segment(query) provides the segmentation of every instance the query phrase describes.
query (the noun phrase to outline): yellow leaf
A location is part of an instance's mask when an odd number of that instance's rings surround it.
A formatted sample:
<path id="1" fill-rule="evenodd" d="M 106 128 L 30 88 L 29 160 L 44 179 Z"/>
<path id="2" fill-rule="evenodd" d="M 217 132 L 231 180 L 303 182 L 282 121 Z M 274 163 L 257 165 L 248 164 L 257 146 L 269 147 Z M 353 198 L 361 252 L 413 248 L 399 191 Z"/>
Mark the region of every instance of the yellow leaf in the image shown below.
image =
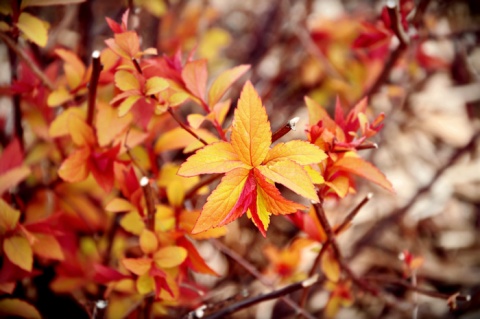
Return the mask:
<path id="1" fill-rule="evenodd" d="M 5 174 L 0 175 L 0 195 L 1 195 L 6 191 L 13 187 L 17 186 L 18 184 L 24 180 L 31 174 L 31 170 L 29 167 L 25 166 L 20 166 L 11 169 L 4 173 Z"/>
<path id="2" fill-rule="evenodd" d="M 149 95 L 156 94 L 168 88 L 169 86 L 169 82 L 163 78 L 156 76 L 148 79 L 145 84 L 145 95 Z"/>
<path id="3" fill-rule="evenodd" d="M 4 239 L 3 245 L 3 249 L 6 255 L 11 262 L 24 270 L 29 272 L 32 270 L 33 260 L 33 254 L 32 249 L 27 239 L 23 237 L 17 236 L 12 236 Z"/>
<path id="4" fill-rule="evenodd" d="M 310 166 L 308 165 L 302 167 L 304 168 L 304 169 L 307 173 L 312 181 L 313 184 L 321 184 L 325 183 L 324 177 L 321 174 L 321 173 Z"/>
<path id="5" fill-rule="evenodd" d="M 240 167 L 249 169 L 250 167 L 243 162 L 240 161 L 238 156 L 231 144 L 223 141 L 222 141 L 208 145 L 198 151 L 187 159 L 180 167 L 178 174 L 185 177 L 198 175 L 201 174 L 224 173 Z"/>
<path id="6" fill-rule="evenodd" d="M 70 101 L 73 97 L 66 88 L 62 87 L 60 87 L 49 94 L 47 101 L 48 106 L 52 107 L 56 107 L 61 105 L 68 101 Z"/>
<path id="7" fill-rule="evenodd" d="M 121 261 L 124 267 L 131 272 L 139 276 L 146 274 L 151 268 L 152 264 L 152 260 L 148 258 L 125 258 L 121 260 Z"/>
<path id="8" fill-rule="evenodd" d="M 210 106 L 214 106 L 222 97 L 235 81 L 237 80 L 250 69 L 250 65 L 241 65 L 234 68 L 225 71 L 218 76 L 212 84 L 208 94 L 208 102 Z"/>
<path id="9" fill-rule="evenodd" d="M 92 128 L 88 125 L 86 123 L 82 118 L 74 114 L 70 114 L 68 121 L 68 126 L 69 132 L 74 143 L 78 146 L 93 145 L 97 142 Z"/>
<path id="10" fill-rule="evenodd" d="M 211 228 L 220 226 L 221 222 L 226 218 L 229 213 L 234 207 L 238 200 L 241 194 L 249 174 L 249 170 L 242 168 L 237 168 L 227 173 L 222 179 L 220 183 L 208 198 L 198 219 L 192 232 L 193 233 L 198 233 L 207 230 Z"/>
<path id="11" fill-rule="evenodd" d="M 321 262 L 321 268 L 323 272 L 328 279 L 329 280 L 333 282 L 337 282 L 340 278 L 341 270 L 340 266 L 337 260 L 331 250 L 327 250 L 325 254 L 323 256 Z"/>
<path id="12" fill-rule="evenodd" d="M 122 102 L 118 108 L 118 116 L 121 117 L 125 116 L 131 109 L 134 105 L 141 97 L 138 95 L 135 95 L 127 97 L 123 102 Z"/>
<path id="13" fill-rule="evenodd" d="M 15 229 L 17 225 L 20 216 L 20 212 L 19 211 L 14 209 L 7 203 L 2 199 L 0 197 L 0 235 L 3 235 L 7 232 Z"/>
<path id="14" fill-rule="evenodd" d="M 349 181 L 347 177 L 343 176 L 339 176 L 332 181 L 328 182 L 326 180 L 325 185 L 326 185 L 332 189 L 340 198 L 342 198 L 346 196 L 349 190 Z"/>
<path id="15" fill-rule="evenodd" d="M 56 49 L 55 52 L 58 56 L 60 56 L 65 63 L 64 66 L 64 70 L 67 80 L 70 89 L 75 89 L 81 84 L 84 79 L 85 74 L 86 70 L 85 66 L 75 53 L 64 49 Z"/>
<path id="16" fill-rule="evenodd" d="M 197 141 L 193 136 L 182 128 L 179 127 L 164 133 L 161 135 L 155 144 L 154 149 L 155 153 L 159 153 L 171 150 L 179 149 L 184 148 Z M 194 130 L 195 133 L 204 139 L 209 138 L 214 136 L 207 131 L 202 129 L 197 129 L 199 130 Z"/>
<path id="17" fill-rule="evenodd" d="M 50 137 L 54 138 L 67 135 L 69 134 L 69 120 L 71 115 L 77 116 L 83 119 L 85 118 L 85 113 L 79 108 L 70 108 L 64 111 L 54 119 L 49 128 L 49 133 Z"/>
<path id="18" fill-rule="evenodd" d="M 46 44 L 48 39 L 48 32 L 49 24 L 46 22 L 26 12 L 22 12 L 19 16 L 17 26 L 22 32 L 25 37 L 39 46 L 43 48 Z"/>
<path id="19" fill-rule="evenodd" d="M 144 229 L 141 234 L 140 237 L 140 246 L 144 254 L 148 254 L 152 253 L 157 250 L 158 246 L 158 240 L 155 234 L 151 231 L 147 229 Z"/>
<path id="20" fill-rule="evenodd" d="M 130 72 L 122 70 L 116 72 L 114 78 L 115 84 L 119 89 L 123 91 L 138 90 L 140 89 L 140 85 L 136 77 Z"/>
<path id="21" fill-rule="evenodd" d="M 145 295 L 151 292 L 155 289 L 155 282 L 153 278 L 147 274 L 144 274 L 137 278 L 136 285 L 137 292 L 143 295 Z"/>
<path id="22" fill-rule="evenodd" d="M 177 246 L 170 246 L 159 249 L 154 255 L 154 260 L 157 266 L 161 268 L 170 268 L 178 266 L 185 261 L 187 256 L 187 252 L 185 248 Z"/>
<path id="23" fill-rule="evenodd" d="M 133 211 L 123 216 L 123 217 L 120 221 L 120 225 L 121 225 L 123 229 L 131 233 L 139 236 L 142 232 L 145 227 L 145 224 L 137 211 Z"/>
<path id="24" fill-rule="evenodd" d="M 0 315 L 5 318 L 10 317 L 18 317 L 32 319 L 41 319 L 41 316 L 35 307 L 25 301 L 18 299 L 8 298 L 0 300 Z"/>
<path id="25" fill-rule="evenodd" d="M 267 155 L 271 142 L 272 135 L 266 111 L 262 104 L 260 98 L 251 83 L 247 82 L 243 89 L 236 109 L 232 126 L 231 142 L 234 150 L 238 155 L 241 161 L 251 166 L 255 167 L 261 164 Z"/>
<path id="26" fill-rule="evenodd" d="M 322 161 L 327 158 L 326 153 L 315 145 L 305 141 L 293 140 L 286 143 L 279 143 L 275 145 L 272 149 L 270 149 L 264 162 L 269 164 L 274 161 L 285 160 L 291 160 L 301 165 L 306 165 L 311 164 L 318 163 Z"/>
<path id="27" fill-rule="evenodd" d="M 111 142 L 128 128 L 133 118 L 132 115 L 128 114 L 122 117 L 119 117 L 116 109 L 109 105 L 108 104 L 99 102 L 97 105 L 96 126 L 97 130 L 96 130 L 99 146 L 106 146 L 111 143 Z"/>
<path id="28" fill-rule="evenodd" d="M 53 259 L 58 260 L 64 260 L 64 255 L 60 245 L 55 237 L 51 235 L 37 233 L 35 236 L 36 240 L 32 246 L 33 250 L 35 254 L 45 258 Z"/>
<path id="29" fill-rule="evenodd" d="M 199 56 L 208 60 L 213 60 L 221 53 L 221 49 L 227 46 L 231 41 L 231 37 L 229 33 L 225 30 L 217 27 L 212 27 L 214 28 L 209 28 L 203 33 L 202 38 L 199 44 L 198 51 Z"/>
<path id="30" fill-rule="evenodd" d="M 190 114 L 187 116 L 187 120 L 190 126 L 195 129 L 198 129 L 204 121 L 205 120 L 205 116 L 200 114 Z"/>
<path id="31" fill-rule="evenodd" d="M 90 156 L 90 150 L 87 148 L 81 148 L 81 149 L 74 151 L 61 165 L 58 171 L 58 175 L 64 180 L 70 182 L 79 182 L 85 180 L 88 176 L 89 172 L 88 165 L 87 161 Z"/>
<path id="32" fill-rule="evenodd" d="M 115 213 L 131 211 L 136 209 L 128 200 L 121 198 L 114 198 L 109 202 L 105 208 L 106 211 Z"/>
<path id="33" fill-rule="evenodd" d="M 264 166 L 259 166 L 258 168 L 261 173 L 266 177 L 277 183 L 280 183 L 298 194 L 316 202 L 319 202 L 319 200 L 314 187 L 310 178 L 304 169 L 298 164 L 292 161 L 286 160 L 273 162 L 275 164 Z"/>

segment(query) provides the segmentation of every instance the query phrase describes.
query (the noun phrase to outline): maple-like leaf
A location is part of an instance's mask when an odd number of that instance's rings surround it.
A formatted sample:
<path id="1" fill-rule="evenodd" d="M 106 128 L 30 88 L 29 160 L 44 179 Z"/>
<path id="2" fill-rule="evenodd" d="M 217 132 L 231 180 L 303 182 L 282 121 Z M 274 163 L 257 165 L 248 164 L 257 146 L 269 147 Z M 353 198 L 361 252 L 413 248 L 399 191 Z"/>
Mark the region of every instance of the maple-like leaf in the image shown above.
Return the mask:
<path id="1" fill-rule="evenodd" d="M 314 186 L 303 166 L 320 162 L 326 158 L 326 154 L 316 146 L 306 142 L 291 141 L 271 149 L 272 135 L 266 111 L 256 91 L 251 83 L 247 82 L 242 91 L 234 117 L 230 142 L 221 141 L 206 146 L 187 159 L 179 169 L 178 174 L 184 176 L 193 176 L 201 174 L 226 173 L 218 186 L 210 195 L 191 233 L 198 233 L 209 229 L 227 224 L 238 218 L 248 211 L 248 215 L 253 219 L 254 223 L 265 237 L 268 226 L 270 215 L 286 214 L 293 213 L 306 207 L 283 198 L 273 183 L 278 183 L 313 201 L 318 201 Z M 301 154 L 296 152 L 301 144 Z"/>

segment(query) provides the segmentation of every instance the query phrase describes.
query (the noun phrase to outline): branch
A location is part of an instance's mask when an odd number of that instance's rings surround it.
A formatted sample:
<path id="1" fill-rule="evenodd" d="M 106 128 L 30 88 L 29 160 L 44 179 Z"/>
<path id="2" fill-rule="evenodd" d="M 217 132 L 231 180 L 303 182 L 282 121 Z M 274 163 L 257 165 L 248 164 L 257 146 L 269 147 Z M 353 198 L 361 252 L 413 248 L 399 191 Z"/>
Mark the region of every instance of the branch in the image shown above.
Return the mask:
<path id="1" fill-rule="evenodd" d="M 292 130 L 295 131 L 296 129 L 296 124 L 298 123 L 299 119 L 299 117 L 295 117 L 295 118 L 290 119 L 286 124 L 274 133 L 272 135 L 272 143 L 273 143 L 285 135 Z"/>
<path id="2" fill-rule="evenodd" d="M 474 149 L 476 140 L 480 137 L 480 132 L 479 130 L 464 147 L 458 149 L 450 158 L 435 174 L 429 183 L 418 190 L 416 194 L 411 198 L 409 202 L 402 207 L 395 210 L 390 214 L 376 222 L 371 229 L 366 232 L 357 242 L 353 247 L 351 259 L 355 258 L 363 249 L 368 244 L 376 240 L 383 230 L 392 224 L 397 222 L 402 218 L 421 196 L 429 191 L 435 183 L 451 165 L 452 165 L 463 155 L 467 152 Z"/>
<path id="3" fill-rule="evenodd" d="M 397 1 L 391 0 L 387 2 L 386 6 L 390 21 L 392 30 L 400 42 L 400 46 L 407 47 L 410 41 L 409 37 L 406 33 L 403 26 L 401 17 L 401 13 L 398 4 L 397 6 Z"/>
<path id="4" fill-rule="evenodd" d="M 280 289 L 272 291 L 272 292 L 245 299 L 226 307 L 223 309 L 211 315 L 205 317 L 205 319 L 214 319 L 223 318 L 228 315 L 232 314 L 240 310 L 268 300 L 277 299 L 275 298 L 283 297 L 291 293 L 296 291 L 310 286 L 317 282 L 318 278 L 318 274 L 305 280 L 292 284 Z M 198 316 L 198 318 L 203 318 L 203 316 Z"/>
<path id="5" fill-rule="evenodd" d="M 87 117 L 87 124 L 91 126 L 93 122 L 95 106 L 96 106 L 96 102 L 97 88 L 100 74 L 103 68 L 100 59 L 100 51 L 95 50 L 92 54 L 92 72 L 90 81 L 88 87 L 88 94 Z"/>
<path id="6" fill-rule="evenodd" d="M 176 114 L 171 107 L 168 107 L 168 111 L 176 122 L 186 131 L 198 140 L 205 145 L 208 145 L 208 143 L 194 132 L 186 125 L 182 122 L 182 121 Z"/>
<path id="7" fill-rule="evenodd" d="M 28 55 L 8 36 L 4 33 L 0 32 L 0 39 L 4 41 L 7 46 L 14 52 L 16 53 L 18 57 L 24 61 L 28 67 L 40 80 L 49 90 L 53 91 L 55 88 L 54 84 L 50 80 Z"/>
<path id="8" fill-rule="evenodd" d="M 143 190 L 146 202 L 147 214 L 147 218 L 146 225 L 148 230 L 153 231 L 155 230 L 155 201 L 153 189 L 151 185 L 150 186 L 150 181 L 148 177 L 144 176 L 140 179 L 140 184 Z"/>
<path id="9" fill-rule="evenodd" d="M 215 247 L 234 260 L 251 274 L 255 277 L 265 286 L 270 288 L 274 288 L 273 283 L 268 280 L 251 264 L 236 252 L 230 249 L 218 240 L 212 238 L 211 242 Z M 289 297 L 285 296 L 280 296 L 279 300 L 280 299 L 293 309 L 304 317 L 308 319 L 315 319 L 315 317 L 310 314 L 300 307 L 293 301 Z"/>
<path id="10" fill-rule="evenodd" d="M 204 179 L 199 182 L 186 192 L 185 197 L 185 199 L 190 199 L 198 190 L 207 185 L 208 185 L 222 176 L 224 174 L 216 174 L 209 176 L 210 177 Z"/>

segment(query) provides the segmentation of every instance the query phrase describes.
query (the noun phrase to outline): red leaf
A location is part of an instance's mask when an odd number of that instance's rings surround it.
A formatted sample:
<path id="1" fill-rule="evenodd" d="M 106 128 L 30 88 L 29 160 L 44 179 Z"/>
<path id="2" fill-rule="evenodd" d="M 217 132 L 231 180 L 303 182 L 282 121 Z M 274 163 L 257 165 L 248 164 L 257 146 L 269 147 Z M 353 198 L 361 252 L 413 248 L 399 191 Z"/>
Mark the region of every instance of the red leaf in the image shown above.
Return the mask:
<path id="1" fill-rule="evenodd" d="M 99 264 L 94 264 L 93 268 L 94 268 L 95 273 L 94 277 L 94 281 L 101 284 L 106 284 L 113 281 L 118 281 L 123 279 L 130 278 L 128 275 L 125 275 L 121 273 L 115 269 Z"/>
<path id="2" fill-rule="evenodd" d="M 3 151 L 0 157 L 0 175 L 11 169 L 20 166 L 23 162 L 23 153 L 19 142 L 17 138 L 14 138 Z"/>

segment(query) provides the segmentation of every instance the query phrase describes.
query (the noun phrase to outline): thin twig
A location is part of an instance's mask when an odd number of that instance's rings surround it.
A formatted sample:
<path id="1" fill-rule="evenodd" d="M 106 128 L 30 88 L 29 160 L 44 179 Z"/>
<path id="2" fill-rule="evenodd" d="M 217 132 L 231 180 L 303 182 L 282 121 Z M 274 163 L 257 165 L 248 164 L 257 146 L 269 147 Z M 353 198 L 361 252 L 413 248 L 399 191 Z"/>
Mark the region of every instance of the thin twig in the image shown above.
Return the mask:
<path id="1" fill-rule="evenodd" d="M 168 111 L 174 120 L 186 131 L 198 140 L 205 145 L 209 145 L 208 144 L 204 139 L 199 136 L 194 132 L 186 125 L 182 122 L 182 121 L 174 111 L 173 109 L 169 107 L 168 110 Z"/>
<path id="2" fill-rule="evenodd" d="M 364 205 L 368 203 L 373 196 L 373 193 L 368 193 L 362 201 L 347 215 L 339 226 L 335 228 L 334 232 L 336 236 L 340 233 L 348 226 Z"/>
<path id="3" fill-rule="evenodd" d="M 230 249 L 218 240 L 214 239 L 211 239 L 212 244 L 218 249 L 228 256 L 234 260 L 251 274 L 255 277 L 265 286 L 273 289 L 274 287 L 273 283 L 265 278 L 256 268 L 236 252 Z M 310 314 L 303 309 L 299 307 L 296 303 L 287 296 L 281 296 L 279 299 L 285 303 L 293 309 L 304 317 L 308 319 L 314 319 L 315 317 Z"/>
<path id="4" fill-rule="evenodd" d="M 148 177 L 144 176 L 140 179 L 140 184 L 143 190 L 146 202 L 147 213 L 146 228 L 154 233 L 155 229 L 155 202 L 153 189 L 151 185 Z M 144 299 L 145 303 L 143 309 L 143 319 L 150 319 L 152 316 L 152 312 L 155 296 L 149 296 Z"/>
<path id="5" fill-rule="evenodd" d="M 4 33 L 0 32 L 0 39 L 4 41 L 7 46 L 14 52 L 16 53 L 18 57 L 25 62 L 27 66 L 40 80 L 49 90 L 53 91 L 55 88 L 54 84 L 50 80 L 43 72 L 27 54 L 7 35 Z"/>
<path id="6" fill-rule="evenodd" d="M 88 94 L 87 117 L 87 124 L 91 126 L 93 122 L 95 106 L 96 106 L 96 102 L 97 88 L 100 75 L 101 71 L 102 71 L 103 67 L 100 60 L 100 51 L 95 50 L 92 54 L 92 72 L 91 77 L 88 88 Z"/>
<path id="7" fill-rule="evenodd" d="M 238 311 L 262 302 L 265 301 L 274 299 L 285 296 L 291 293 L 296 291 L 310 286 L 317 282 L 318 276 L 313 276 L 305 280 L 292 284 L 280 289 L 272 291 L 272 292 L 245 299 L 226 307 L 223 309 L 211 315 L 205 317 L 205 319 L 216 319 L 223 318 Z"/>
<path id="8" fill-rule="evenodd" d="M 407 47 L 410 41 L 409 37 L 406 33 L 403 26 L 402 22 L 400 9 L 396 2 L 392 1 L 388 1 L 386 6 L 389 17 L 390 18 L 391 28 L 394 33 L 399 40 L 401 46 Z"/>
<path id="9" fill-rule="evenodd" d="M 195 185 L 190 189 L 188 191 L 185 195 L 185 199 L 189 199 L 194 196 L 195 193 L 203 187 L 210 184 L 211 183 L 220 178 L 224 174 L 214 174 L 202 180 Z"/>
<path id="10" fill-rule="evenodd" d="M 137 59 L 136 59 L 132 57 L 132 62 L 135 68 L 139 74 L 143 74 L 143 72 Z"/>
<path id="11" fill-rule="evenodd" d="M 362 278 L 367 281 L 374 281 L 401 286 L 405 288 L 419 293 L 423 295 L 435 298 L 448 300 L 447 299 L 451 298 L 452 294 L 444 294 L 439 292 L 426 289 L 417 286 L 396 278 L 392 278 L 384 276 L 366 276 Z M 457 301 L 469 301 L 471 297 L 468 295 L 458 295 L 455 297 Z"/>
<path id="12" fill-rule="evenodd" d="M 152 186 L 151 186 L 149 178 L 145 176 L 143 176 L 140 180 L 140 184 L 143 190 L 146 202 L 147 214 L 146 226 L 148 230 L 153 231 L 155 230 L 155 201 L 154 192 Z"/>
<path id="13" fill-rule="evenodd" d="M 274 133 L 272 135 L 272 143 L 273 143 L 285 135 L 292 130 L 295 131 L 296 129 L 296 124 L 298 123 L 299 119 L 299 117 L 295 117 L 290 120 L 282 127 Z"/>
<path id="14" fill-rule="evenodd" d="M 465 146 L 458 149 L 441 168 L 439 168 L 428 184 L 419 189 L 415 195 L 402 207 L 395 210 L 390 214 L 381 219 L 374 224 L 371 229 L 366 232 L 356 243 L 353 248 L 351 259 L 355 258 L 359 253 L 363 251 L 364 247 L 370 243 L 375 241 L 382 232 L 385 229 L 392 224 L 398 222 L 403 217 L 422 195 L 428 192 L 439 178 L 442 176 L 445 171 L 463 155 L 474 148 L 476 141 L 480 136 L 480 132 L 477 132 Z"/>

